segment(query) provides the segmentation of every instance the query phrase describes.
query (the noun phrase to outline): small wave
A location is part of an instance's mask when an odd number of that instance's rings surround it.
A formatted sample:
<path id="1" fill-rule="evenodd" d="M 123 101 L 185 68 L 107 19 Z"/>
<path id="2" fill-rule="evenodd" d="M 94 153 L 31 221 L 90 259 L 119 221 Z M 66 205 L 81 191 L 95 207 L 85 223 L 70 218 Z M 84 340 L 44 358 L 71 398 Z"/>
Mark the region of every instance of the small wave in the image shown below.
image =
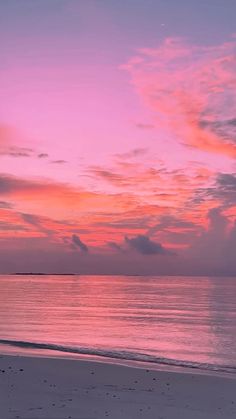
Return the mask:
<path id="1" fill-rule="evenodd" d="M 102 357 L 107 358 L 130 361 L 136 361 L 140 362 L 151 363 L 158 365 L 164 365 L 178 367 L 191 368 L 209 371 L 232 373 L 236 373 L 236 367 L 228 365 L 221 365 L 205 363 L 193 362 L 194 361 L 179 360 L 168 358 L 162 357 L 158 357 L 148 354 L 141 353 L 122 350 L 115 350 L 103 349 L 87 347 L 69 347 L 67 346 L 49 343 L 41 343 L 25 341 L 10 340 L 0 339 L 0 344 L 22 348 L 40 349 L 45 350 L 50 350 L 74 354 L 89 355 Z"/>

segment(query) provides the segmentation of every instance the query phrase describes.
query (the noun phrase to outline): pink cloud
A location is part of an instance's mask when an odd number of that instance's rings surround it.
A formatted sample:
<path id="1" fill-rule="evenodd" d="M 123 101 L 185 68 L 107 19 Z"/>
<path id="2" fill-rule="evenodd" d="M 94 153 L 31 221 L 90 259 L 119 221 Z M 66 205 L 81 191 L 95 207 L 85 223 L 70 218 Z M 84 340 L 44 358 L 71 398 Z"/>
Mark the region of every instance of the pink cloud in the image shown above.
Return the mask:
<path id="1" fill-rule="evenodd" d="M 219 153 L 232 157 L 236 157 L 236 121 L 235 117 L 236 101 L 236 81 L 235 70 L 236 66 L 235 45 L 234 39 L 221 45 L 215 46 L 199 46 L 191 45 L 181 39 L 175 38 L 167 38 L 164 43 L 155 49 L 141 49 L 136 57 L 130 60 L 124 68 L 130 72 L 135 87 L 155 116 L 155 126 L 168 127 L 177 140 L 191 146 L 209 152 Z"/>

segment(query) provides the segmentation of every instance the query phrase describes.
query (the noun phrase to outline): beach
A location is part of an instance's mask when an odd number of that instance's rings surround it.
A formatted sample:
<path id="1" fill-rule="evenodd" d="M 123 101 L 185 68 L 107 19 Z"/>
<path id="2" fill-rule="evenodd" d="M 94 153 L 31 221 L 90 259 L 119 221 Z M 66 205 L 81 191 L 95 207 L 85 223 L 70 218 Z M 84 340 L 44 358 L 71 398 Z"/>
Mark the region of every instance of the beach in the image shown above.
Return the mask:
<path id="1" fill-rule="evenodd" d="M 214 374 L 208 375 L 190 370 L 186 372 L 169 371 L 132 367 L 115 364 L 83 360 L 1 355 L 0 360 L 0 419 L 96 419 L 108 418 L 117 419 L 135 419 L 139 418 L 152 419 L 232 419 L 236 417 L 236 378 L 232 375 L 222 376 Z"/>

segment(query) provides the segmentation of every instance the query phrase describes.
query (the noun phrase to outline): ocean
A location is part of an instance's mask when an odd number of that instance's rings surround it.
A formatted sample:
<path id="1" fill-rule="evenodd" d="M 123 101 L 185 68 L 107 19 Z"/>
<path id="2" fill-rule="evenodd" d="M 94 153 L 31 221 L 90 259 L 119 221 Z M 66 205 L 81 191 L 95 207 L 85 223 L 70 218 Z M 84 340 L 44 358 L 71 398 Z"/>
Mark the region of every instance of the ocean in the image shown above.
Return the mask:
<path id="1" fill-rule="evenodd" d="M 98 357 L 102 359 L 144 362 L 149 362 L 153 364 L 231 373 L 236 373 L 236 278 L 226 277 L 114 276 L 84 276 L 76 275 L 70 276 L 42 275 L 0 275 L 0 352 L 24 354 L 57 353 L 62 356 L 77 355 L 85 355 Z"/>

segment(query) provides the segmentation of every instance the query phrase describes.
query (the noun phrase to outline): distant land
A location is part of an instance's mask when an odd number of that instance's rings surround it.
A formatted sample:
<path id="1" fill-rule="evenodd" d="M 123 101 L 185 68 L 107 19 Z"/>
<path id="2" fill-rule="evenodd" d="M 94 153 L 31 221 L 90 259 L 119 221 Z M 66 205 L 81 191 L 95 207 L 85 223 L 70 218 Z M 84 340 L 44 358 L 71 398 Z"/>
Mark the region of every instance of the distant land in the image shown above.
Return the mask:
<path id="1" fill-rule="evenodd" d="M 12 275 L 52 275 L 56 276 L 54 275 L 61 275 L 59 276 L 67 275 L 65 276 L 69 275 L 71 276 L 72 275 L 78 275 L 74 273 L 50 273 L 34 272 L 17 272 Z"/>

